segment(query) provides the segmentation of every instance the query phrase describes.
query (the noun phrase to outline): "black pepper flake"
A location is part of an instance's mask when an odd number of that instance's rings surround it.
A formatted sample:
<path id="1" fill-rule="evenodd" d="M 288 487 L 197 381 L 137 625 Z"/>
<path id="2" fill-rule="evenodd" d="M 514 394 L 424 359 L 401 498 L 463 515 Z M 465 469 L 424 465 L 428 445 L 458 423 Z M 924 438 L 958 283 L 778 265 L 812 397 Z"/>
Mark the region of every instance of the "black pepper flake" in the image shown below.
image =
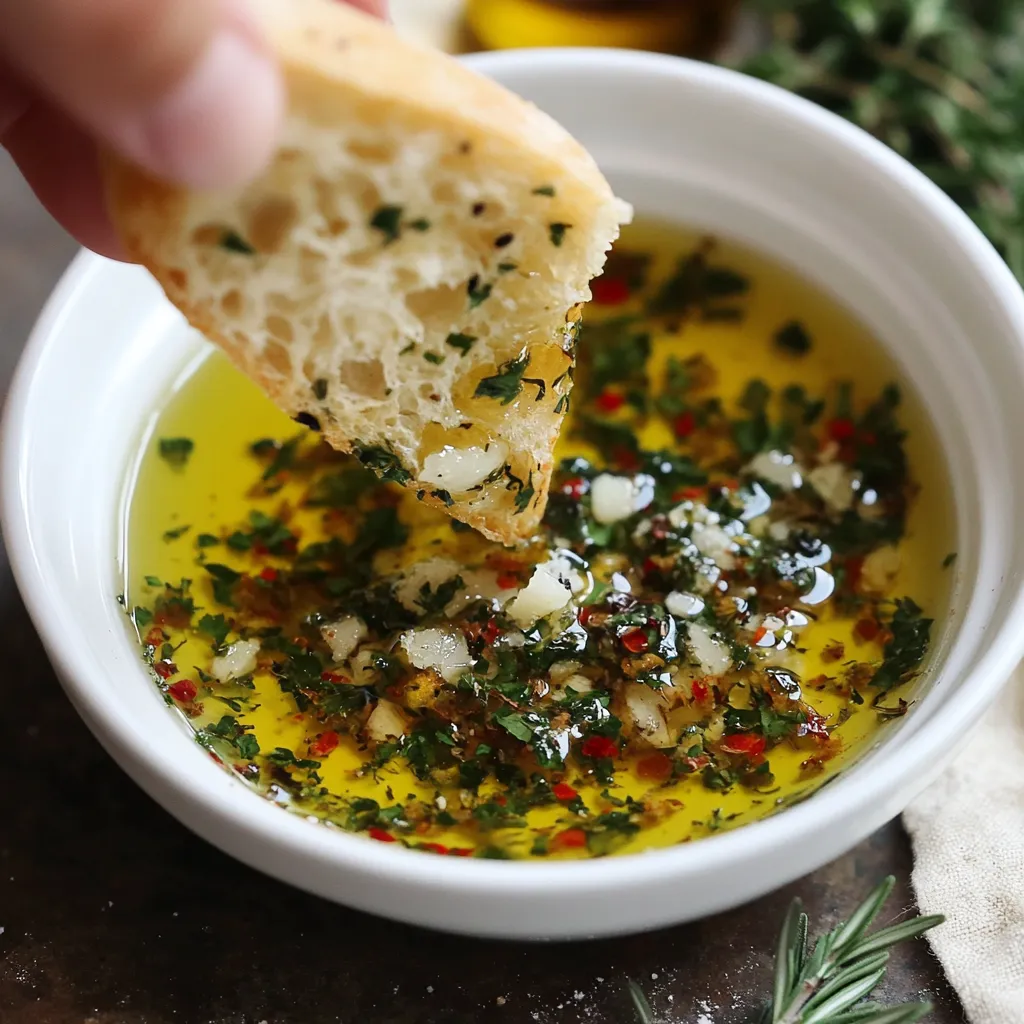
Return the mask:
<path id="1" fill-rule="evenodd" d="M 321 426 L 318 419 L 308 412 L 301 412 L 292 418 L 300 424 L 318 432 L 322 430 Z"/>
<path id="2" fill-rule="evenodd" d="M 319 378 L 314 381 L 312 390 L 315 396 L 318 400 L 322 401 L 326 398 L 328 391 L 328 383 L 326 379 L 322 378 Z"/>
<path id="3" fill-rule="evenodd" d="M 486 208 L 486 204 L 482 202 L 477 202 L 472 205 L 471 210 L 473 216 L 479 216 L 484 212 Z"/>
<path id="4" fill-rule="evenodd" d="M 472 148 L 472 143 L 468 141 L 464 141 L 459 144 L 458 150 L 460 154 L 467 154 L 471 152 Z"/>
<path id="5" fill-rule="evenodd" d="M 511 244 L 514 239 L 513 233 L 507 232 L 497 237 L 494 243 L 496 248 L 503 248 Z"/>

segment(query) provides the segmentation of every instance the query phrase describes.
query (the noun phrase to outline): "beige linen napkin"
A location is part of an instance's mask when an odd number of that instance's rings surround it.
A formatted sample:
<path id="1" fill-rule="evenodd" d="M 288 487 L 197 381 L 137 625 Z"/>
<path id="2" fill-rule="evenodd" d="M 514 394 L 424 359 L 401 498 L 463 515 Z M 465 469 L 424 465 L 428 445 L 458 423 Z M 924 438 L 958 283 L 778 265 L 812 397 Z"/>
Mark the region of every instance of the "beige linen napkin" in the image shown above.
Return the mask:
<path id="1" fill-rule="evenodd" d="M 1019 668 L 1005 691 L 950 769 L 904 812 L 904 822 L 913 842 L 915 861 L 912 878 L 922 913 L 944 913 L 948 921 L 928 936 L 961 1000 L 972 1024 L 1021 1024 L 1024 1020 L 1024 668 Z"/>

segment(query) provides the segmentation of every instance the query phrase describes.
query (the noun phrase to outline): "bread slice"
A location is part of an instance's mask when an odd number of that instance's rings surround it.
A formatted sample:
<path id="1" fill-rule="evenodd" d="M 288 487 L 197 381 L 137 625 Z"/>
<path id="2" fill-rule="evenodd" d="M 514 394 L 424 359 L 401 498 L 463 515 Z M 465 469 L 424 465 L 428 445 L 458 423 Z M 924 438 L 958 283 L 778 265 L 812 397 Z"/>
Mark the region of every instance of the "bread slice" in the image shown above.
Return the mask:
<path id="1" fill-rule="evenodd" d="M 266 173 L 242 191 L 203 194 L 174 188 L 110 157 L 105 167 L 110 210 L 130 256 L 151 270 L 173 302 L 289 415 L 321 430 L 327 441 L 493 539 L 509 544 L 532 536 L 544 514 L 554 449 L 571 388 L 576 321 L 629 208 L 612 191 L 588 153 L 547 115 L 446 55 L 400 40 L 388 26 L 334 0 L 259 0 L 270 38 L 284 66 L 290 109 L 278 152 Z"/>

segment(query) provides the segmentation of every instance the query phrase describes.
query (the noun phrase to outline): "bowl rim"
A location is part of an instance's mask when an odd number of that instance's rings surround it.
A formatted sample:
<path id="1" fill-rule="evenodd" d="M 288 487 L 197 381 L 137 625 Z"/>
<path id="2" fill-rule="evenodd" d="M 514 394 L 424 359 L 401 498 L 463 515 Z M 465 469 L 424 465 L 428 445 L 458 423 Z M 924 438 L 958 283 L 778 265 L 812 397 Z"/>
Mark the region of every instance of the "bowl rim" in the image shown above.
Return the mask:
<path id="1" fill-rule="evenodd" d="M 59 333 L 66 309 L 106 263 L 100 258 L 83 252 L 75 260 L 51 296 L 32 331 L 11 384 L 3 415 L 0 514 L 11 566 L 26 605 L 67 693 L 94 732 L 121 763 L 173 793 L 177 805 L 187 804 L 291 858 L 312 856 L 336 869 L 353 869 L 365 875 L 398 877 L 416 889 L 483 894 L 500 889 L 504 895 L 551 893 L 578 895 L 615 886 L 626 892 L 636 881 L 639 854 L 568 862 L 507 862 L 420 856 L 409 850 L 310 825 L 300 817 L 263 802 L 267 815 L 249 800 L 230 798 L 204 787 L 100 701 L 88 681 L 93 668 L 62 648 L 53 602 L 61 583 L 42 571 L 34 555 L 35 531 L 25 499 L 31 381 L 52 338 Z M 975 724 L 1024 654 L 1024 631 L 1012 624 L 1024 618 L 1024 579 L 1006 583 L 1013 596 L 985 654 L 967 671 L 957 700 L 936 708 L 919 729 L 869 763 L 859 765 L 854 786 L 841 776 L 825 793 L 729 832 L 643 854 L 643 887 L 713 869 L 717 871 L 806 842 L 858 815 L 879 825 L 877 809 L 895 774 L 913 796 L 928 783 L 930 767 L 957 745 L 967 726 Z M 679 82 L 738 95 L 857 154 L 913 199 L 957 242 L 962 255 L 988 283 L 991 297 L 1012 320 L 1024 324 L 1024 293 L 1001 258 L 971 221 L 941 190 L 904 160 L 861 129 L 787 91 L 730 70 L 681 58 L 636 51 L 552 48 L 473 54 L 466 63 L 484 73 L 528 73 L 532 68 L 565 75 L 599 66 L 606 75 L 634 74 L 663 82 L 668 89 Z"/>

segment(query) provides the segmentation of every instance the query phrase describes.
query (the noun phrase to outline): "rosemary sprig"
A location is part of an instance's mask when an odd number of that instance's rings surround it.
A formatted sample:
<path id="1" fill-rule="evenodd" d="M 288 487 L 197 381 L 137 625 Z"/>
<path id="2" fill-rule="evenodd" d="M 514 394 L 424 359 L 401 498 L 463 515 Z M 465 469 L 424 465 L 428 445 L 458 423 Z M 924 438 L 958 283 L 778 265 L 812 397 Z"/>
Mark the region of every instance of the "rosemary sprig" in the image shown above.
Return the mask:
<path id="1" fill-rule="evenodd" d="M 770 45 L 742 65 L 745 71 L 807 97 L 865 128 L 912 162 L 957 202 L 991 240 L 1020 280 L 1024 280 L 1024 19 L 1018 0 L 749 0 L 747 7 L 766 16 L 771 32 Z"/>
<path id="2" fill-rule="evenodd" d="M 807 947 L 808 919 L 798 898 L 791 904 L 779 934 L 772 996 L 761 1012 L 758 1024 L 916 1024 L 933 1009 L 929 1002 L 916 1002 L 886 1007 L 866 1000 L 884 978 L 891 947 L 921 935 L 944 921 L 941 915 L 922 916 L 867 933 L 891 893 L 895 880 L 891 875 L 881 882 L 848 919 Z M 641 988 L 630 979 L 629 989 L 637 1014 L 637 1024 L 654 1024 L 654 1014 Z"/>

